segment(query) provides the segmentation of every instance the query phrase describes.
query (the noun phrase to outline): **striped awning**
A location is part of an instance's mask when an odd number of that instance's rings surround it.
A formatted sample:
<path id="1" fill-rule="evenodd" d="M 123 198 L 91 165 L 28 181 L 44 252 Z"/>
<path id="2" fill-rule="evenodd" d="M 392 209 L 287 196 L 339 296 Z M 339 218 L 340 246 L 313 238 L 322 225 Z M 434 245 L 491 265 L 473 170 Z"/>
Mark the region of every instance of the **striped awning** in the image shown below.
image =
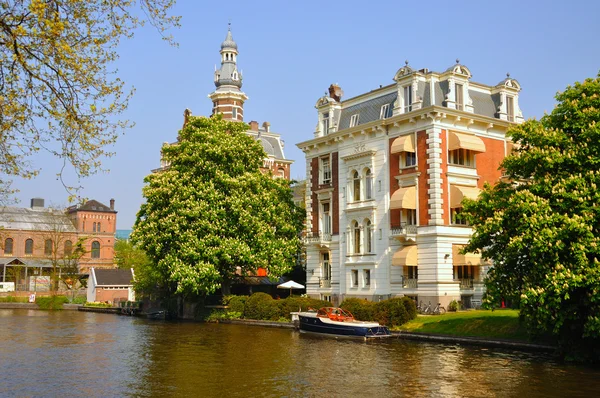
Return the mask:
<path id="1" fill-rule="evenodd" d="M 485 265 L 482 260 L 481 254 L 468 253 L 464 254 L 459 254 L 460 250 L 464 247 L 464 245 L 454 244 L 452 245 L 453 265 Z"/>
<path id="2" fill-rule="evenodd" d="M 414 134 L 405 135 L 397 138 L 393 141 L 391 148 L 391 152 L 392 154 L 404 152 L 415 152 Z"/>
<path id="3" fill-rule="evenodd" d="M 390 209 L 416 209 L 416 190 L 415 186 L 410 186 L 412 187 L 401 188 L 397 190 L 392 194 L 390 202 Z"/>
<path id="4" fill-rule="evenodd" d="M 482 140 L 478 137 L 474 135 L 453 132 L 449 132 L 449 139 L 448 150 L 465 149 L 470 150 L 476 152 L 482 153 L 486 151 L 485 145 Z"/>
<path id="5" fill-rule="evenodd" d="M 468 187 L 464 186 L 452 185 L 450 191 L 450 207 L 455 208 L 462 207 L 461 203 L 464 197 L 471 199 L 477 199 L 478 196 L 481 190 L 476 187 Z"/>
<path id="6" fill-rule="evenodd" d="M 417 245 L 412 245 L 410 246 L 406 246 L 399 250 L 393 255 L 392 262 L 392 266 L 417 266 Z"/>

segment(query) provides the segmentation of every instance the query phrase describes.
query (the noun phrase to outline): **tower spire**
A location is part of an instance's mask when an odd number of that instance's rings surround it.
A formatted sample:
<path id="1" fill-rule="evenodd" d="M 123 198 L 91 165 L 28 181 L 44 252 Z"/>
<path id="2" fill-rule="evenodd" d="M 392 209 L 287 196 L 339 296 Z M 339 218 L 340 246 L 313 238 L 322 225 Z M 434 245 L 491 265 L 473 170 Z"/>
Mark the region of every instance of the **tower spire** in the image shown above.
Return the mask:
<path id="1" fill-rule="evenodd" d="M 242 84 L 242 74 L 238 71 L 237 66 L 238 47 L 232 36 L 231 29 L 231 22 L 228 22 L 228 29 L 225 40 L 221 44 L 221 66 L 214 74 L 214 82 L 217 89 L 208 96 L 213 100 L 213 114 L 222 113 L 224 118 L 228 120 L 243 121 L 243 104 L 247 97 L 241 90 Z"/>

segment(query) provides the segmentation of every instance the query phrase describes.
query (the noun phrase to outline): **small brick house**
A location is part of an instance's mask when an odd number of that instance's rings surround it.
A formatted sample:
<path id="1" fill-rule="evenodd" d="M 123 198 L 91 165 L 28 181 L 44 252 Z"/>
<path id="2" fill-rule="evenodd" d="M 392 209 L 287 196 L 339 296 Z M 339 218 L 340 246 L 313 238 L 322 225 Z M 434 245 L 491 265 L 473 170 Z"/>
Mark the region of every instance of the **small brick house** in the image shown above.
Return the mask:
<path id="1" fill-rule="evenodd" d="M 133 289 L 134 273 L 133 269 L 101 269 L 91 268 L 87 291 L 87 302 L 107 302 L 112 304 L 123 301 L 135 301 L 135 293 Z"/>

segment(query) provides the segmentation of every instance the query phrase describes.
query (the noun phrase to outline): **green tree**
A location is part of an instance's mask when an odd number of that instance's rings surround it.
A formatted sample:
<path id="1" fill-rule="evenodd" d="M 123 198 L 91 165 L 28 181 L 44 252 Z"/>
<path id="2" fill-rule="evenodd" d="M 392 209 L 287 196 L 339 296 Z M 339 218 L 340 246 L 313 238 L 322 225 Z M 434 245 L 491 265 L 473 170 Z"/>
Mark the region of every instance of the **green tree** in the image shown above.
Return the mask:
<path id="1" fill-rule="evenodd" d="M 132 91 L 125 90 L 125 83 L 117 77 L 113 63 L 118 57 L 117 50 L 120 40 L 125 37 L 132 37 L 135 29 L 147 21 L 161 33 L 179 24 L 179 18 L 168 15 L 176 0 L 28 0 L 1 0 L 0 5 L 0 174 L 0 193 L 6 197 L 10 192 L 10 177 L 33 178 L 39 172 L 29 162 L 29 156 L 43 148 L 60 159 L 64 165 L 70 164 L 78 177 L 85 177 L 101 169 L 101 158 L 112 155 L 104 148 L 114 143 L 121 130 L 132 124 L 117 117 L 127 108 Z M 62 170 L 59 175 L 62 181 Z"/>
<path id="2" fill-rule="evenodd" d="M 486 282 L 488 303 L 495 306 L 503 299 L 512 298 L 520 307 L 520 314 L 532 333 L 551 333 L 557 337 L 564 352 L 570 355 L 585 355 L 590 358 L 600 358 L 600 208 L 600 88 L 600 75 L 594 79 L 587 79 L 582 83 L 576 83 L 557 95 L 558 104 L 554 110 L 537 121 L 532 119 L 508 131 L 516 145 L 516 150 L 502 162 L 508 180 L 486 187 L 477 201 L 465 200 L 463 214 L 475 231 L 466 251 L 481 251 L 483 256 L 494 261 Z"/>
<path id="3" fill-rule="evenodd" d="M 148 262 L 148 258 L 145 252 L 131 243 L 131 241 L 122 239 L 117 239 L 115 245 L 115 261 L 119 269 L 126 269 L 135 268 L 139 265 Z"/>
<path id="4" fill-rule="evenodd" d="M 134 286 L 136 293 L 150 297 L 156 294 L 160 296 L 162 290 L 164 290 L 165 285 L 160 275 L 152 264 L 149 258 L 143 250 L 136 246 L 129 240 L 118 239 L 115 244 L 115 261 L 120 269 L 128 269 L 133 268 L 135 277 Z"/>
<path id="5" fill-rule="evenodd" d="M 256 272 L 259 267 L 267 269 L 271 276 L 278 277 L 293 268 L 300 243 L 299 234 L 303 223 L 304 211 L 294 205 L 289 182 L 283 179 L 273 179 L 271 173 L 260 172 L 266 155 L 259 142 L 244 133 L 248 128 L 247 124 L 227 122 L 218 117 L 208 118 L 192 118 L 180 133 L 176 144 L 163 146 L 163 158 L 170 166 L 146 177 L 143 195 L 146 200 L 138 213 L 131 240 L 147 253 L 155 270 L 168 284 L 168 292 L 180 294 L 209 294 L 222 287 L 224 294 L 228 294 L 231 281 L 239 267 L 242 273 Z"/>

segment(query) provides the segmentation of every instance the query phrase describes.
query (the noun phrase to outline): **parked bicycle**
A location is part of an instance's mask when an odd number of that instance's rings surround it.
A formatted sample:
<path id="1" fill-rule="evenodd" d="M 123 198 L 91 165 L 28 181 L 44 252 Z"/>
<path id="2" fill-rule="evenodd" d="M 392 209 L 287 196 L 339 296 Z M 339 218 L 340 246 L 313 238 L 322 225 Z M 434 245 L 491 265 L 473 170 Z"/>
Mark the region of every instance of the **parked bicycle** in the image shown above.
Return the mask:
<path id="1" fill-rule="evenodd" d="M 446 309 L 442 306 L 441 307 L 441 303 L 438 303 L 436 307 L 433 309 L 431 313 L 434 315 L 443 315 L 446 313 Z"/>

